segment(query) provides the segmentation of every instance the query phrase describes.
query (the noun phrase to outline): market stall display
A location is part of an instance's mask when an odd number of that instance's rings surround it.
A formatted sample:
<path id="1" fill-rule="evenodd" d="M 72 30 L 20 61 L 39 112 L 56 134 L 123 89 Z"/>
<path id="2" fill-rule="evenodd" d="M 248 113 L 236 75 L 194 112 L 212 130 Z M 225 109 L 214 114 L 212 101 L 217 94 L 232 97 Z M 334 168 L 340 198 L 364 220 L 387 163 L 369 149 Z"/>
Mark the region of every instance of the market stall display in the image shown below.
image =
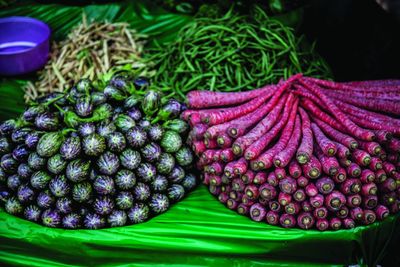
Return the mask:
<path id="1" fill-rule="evenodd" d="M 203 183 L 209 186 L 210 192 L 229 208 L 253 219 L 288 228 L 297 227 L 305 229 L 317 228 L 322 231 L 329 229 L 353 228 L 360 224 L 368 225 L 400 211 L 400 181 L 399 166 L 400 140 L 397 136 L 400 132 L 400 107 L 398 103 L 400 96 L 400 80 L 391 80 L 339 83 L 307 77 L 297 74 L 279 83 L 248 92 L 236 93 L 225 93 L 201 91 L 193 91 L 188 94 L 188 106 L 193 109 L 185 111 L 182 115 L 192 126 L 188 141 L 199 158 L 197 166 L 203 173 Z"/>

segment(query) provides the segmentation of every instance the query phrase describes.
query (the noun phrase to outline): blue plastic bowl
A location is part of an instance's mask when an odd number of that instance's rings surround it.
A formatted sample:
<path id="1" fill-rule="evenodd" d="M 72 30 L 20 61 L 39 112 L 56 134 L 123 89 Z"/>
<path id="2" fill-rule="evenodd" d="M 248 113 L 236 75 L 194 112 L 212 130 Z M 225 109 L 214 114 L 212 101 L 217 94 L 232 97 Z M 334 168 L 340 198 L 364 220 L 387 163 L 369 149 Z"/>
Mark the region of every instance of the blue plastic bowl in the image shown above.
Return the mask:
<path id="1" fill-rule="evenodd" d="M 0 18 L 0 75 L 7 75 L 7 76 L 24 74 L 35 71 L 43 67 L 46 63 L 49 57 L 49 42 L 51 31 L 48 25 L 39 20 L 27 17 L 8 17 L 6 18 Z"/>

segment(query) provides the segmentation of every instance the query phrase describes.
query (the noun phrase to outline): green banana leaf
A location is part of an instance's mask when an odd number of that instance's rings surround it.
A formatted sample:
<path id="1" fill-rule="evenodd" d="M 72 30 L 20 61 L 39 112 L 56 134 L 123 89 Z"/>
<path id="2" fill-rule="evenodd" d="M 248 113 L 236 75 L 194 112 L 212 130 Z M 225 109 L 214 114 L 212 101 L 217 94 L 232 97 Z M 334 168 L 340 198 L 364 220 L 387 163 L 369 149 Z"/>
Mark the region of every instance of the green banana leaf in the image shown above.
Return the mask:
<path id="1" fill-rule="evenodd" d="M 52 28 L 52 36 L 54 40 L 61 40 L 65 38 L 73 27 L 77 25 L 82 19 L 82 14 L 85 13 L 89 21 L 108 21 L 112 22 L 121 21 L 127 22 L 140 32 L 148 35 L 150 47 L 156 42 L 162 44 L 167 42 L 173 39 L 180 28 L 187 23 L 191 21 L 192 18 L 186 15 L 170 13 L 152 4 L 151 1 L 130 1 L 114 3 L 100 4 L 95 4 L 84 6 L 69 6 L 58 4 L 47 4 L 43 5 L 30 1 L 21 1 L 14 5 L 0 10 L 0 17 L 13 16 L 27 16 L 39 19 L 47 23 Z M 14 78 L 5 78 L 0 81 L 0 95 L 1 99 L 0 112 L 0 121 L 16 116 L 21 113 L 24 108 L 23 93 L 20 88 L 26 81 L 34 79 L 34 74 L 29 76 Z"/>
<path id="2" fill-rule="evenodd" d="M 169 211 L 142 224 L 118 228 L 99 230 L 74 230 L 52 229 L 23 220 L 0 211 L 0 266 L 151 266 L 164 266 L 168 264 L 175 266 L 316 266 L 360 264 L 364 266 L 375 266 L 385 258 L 387 252 L 392 249 L 391 259 L 397 259 L 382 266 L 399 266 L 400 255 L 396 251 L 400 237 L 400 216 L 391 216 L 382 222 L 347 230 L 321 232 L 313 230 L 286 229 L 260 222 L 255 222 L 228 209 L 208 193 L 206 187 L 200 186 L 185 199 L 172 207 Z"/>

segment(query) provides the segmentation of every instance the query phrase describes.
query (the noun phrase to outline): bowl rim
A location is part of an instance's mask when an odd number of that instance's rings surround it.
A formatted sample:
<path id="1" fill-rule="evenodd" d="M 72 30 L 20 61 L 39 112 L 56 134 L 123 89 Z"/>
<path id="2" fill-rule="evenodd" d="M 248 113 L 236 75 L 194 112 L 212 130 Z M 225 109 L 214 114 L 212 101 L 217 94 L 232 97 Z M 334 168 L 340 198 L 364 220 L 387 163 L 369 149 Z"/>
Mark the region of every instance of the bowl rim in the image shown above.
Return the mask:
<path id="1" fill-rule="evenodd" d="M 35 43 L 35 45 L 31 47 L 22 50 L 14 51 L 0 52 L 0 56 L 3 55 L 16 55 L 28 52 L 45 43 L 49 41 L 51 34 L 51 30 L 49 26 L 44 22 L 38 19 L 30 17 L 20 16 L 8 16 L 10 17 L 6 17 L 0 18 L 0 24 L 10 22 L 20 22 L 39 25 L 42 26 L 45 36 L 41 42 Z"/>

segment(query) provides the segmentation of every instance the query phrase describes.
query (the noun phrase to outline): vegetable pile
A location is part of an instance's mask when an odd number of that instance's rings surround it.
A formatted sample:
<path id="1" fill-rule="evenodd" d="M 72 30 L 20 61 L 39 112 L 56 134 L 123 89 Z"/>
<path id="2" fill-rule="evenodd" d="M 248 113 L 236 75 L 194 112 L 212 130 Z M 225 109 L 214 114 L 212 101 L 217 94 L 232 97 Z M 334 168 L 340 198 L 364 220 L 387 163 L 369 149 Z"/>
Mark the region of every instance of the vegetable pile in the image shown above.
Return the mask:
<path id="1" fill-rule="evenodd" d="M 179 102 L 171 99 L 162 105 L 162 99 L 157 92 L 141 90 L 148 87 L 148 82 L 142 78 L 133 80 L 124 74 L 118 74 L 113 77 L 103 91 L 96 90 L 88 79 L 83 79 L 65 93 L 53 93 L 39 99 L 36 104 L 28 107 L 19 120 L 9 120 L 0 125 L 0 202 L 8 213 L 51 227 L 94 229 L 140 223 L 167 210 L 171 204 L 180 200 L 196 185 L 196 177 L 189 172 L 193 159 L 192 151 L 181 143 L 189 127 L 184 121 L 177 119 L 183 107 Z"/>
<path id="2" fill-rule="evenodd" d="M 322 231 L 328 229 L 352 228 L 358 225 L 367 225 L 399 212 L 400 204 L 400 80 L 369 81 L 342 83 L 306 77 L 297 74 L 284 81 L 248 92 L 232 93 L 193 91 L 188 94 L 188 106 L 193 109 L 184 111 L 182 117 L 189 122 L 192 128 L 187 140 L 199 158 L 197 166 L 203 173 L 203 183 L 209 186 L 210 192 L 229 208 L 254 220 L 290 228 L 295 226 L 305 229 L 317 228 Z"/>
<path id="3" fill-rule="evenodd" d="M 255 7 L 251 15 L 239 15 L 231 10 L 223 16 L 215 19 L 207 18 L 197 18 L 181 30 L 176 40 L 166 46 L 151 50 L 147 55 L 148 65 L 159 71 L 155 72 L 153 87 L 169 95 L 185 99 L 185 94 L 192 90 L 231 91 L 238 91 L 249 90 L 271 82 L 278 82 L 282 77 L 286 78 L 296 73 L 303 73 L 310 76 L 329 78 L 330 74 L 329 70 L 322 59 L 317 56 L 310 47 L 306 47 L 302 37 L 296 37 L 293 30 L 275 19 L 268 17 L 261 8 Z"/>
<path id="4" fill-rule="evenodd" d="M 86 78 L 96 81 L 103 77 L 105 74 L 116 69 L 127 68 L 135 70 L 141 68 L 146 72 L 145 65 L 141 58 L 144 45 L 146 40 L 146 36 L 138 33 L 134 30 L 130 28 L 128 23 L 100 23 L 96 22 L 90 23 L 87 22 L 86 16 L 83 16 L 83 22 L 73 29 L 66 39 L 60 42 L 54 42 L 51 51 L 51 58 L 39 75 L 38 81 L 34 83 L 30 82 L 24 87 L 25 95 L 25 101 L 28 102 L 49 93 L 56 92 L 62 92 L 72 87 L 76 82 L 82 78 Z M 145 75 L 146 73 L 139 73 L 136 75 Z"/>

